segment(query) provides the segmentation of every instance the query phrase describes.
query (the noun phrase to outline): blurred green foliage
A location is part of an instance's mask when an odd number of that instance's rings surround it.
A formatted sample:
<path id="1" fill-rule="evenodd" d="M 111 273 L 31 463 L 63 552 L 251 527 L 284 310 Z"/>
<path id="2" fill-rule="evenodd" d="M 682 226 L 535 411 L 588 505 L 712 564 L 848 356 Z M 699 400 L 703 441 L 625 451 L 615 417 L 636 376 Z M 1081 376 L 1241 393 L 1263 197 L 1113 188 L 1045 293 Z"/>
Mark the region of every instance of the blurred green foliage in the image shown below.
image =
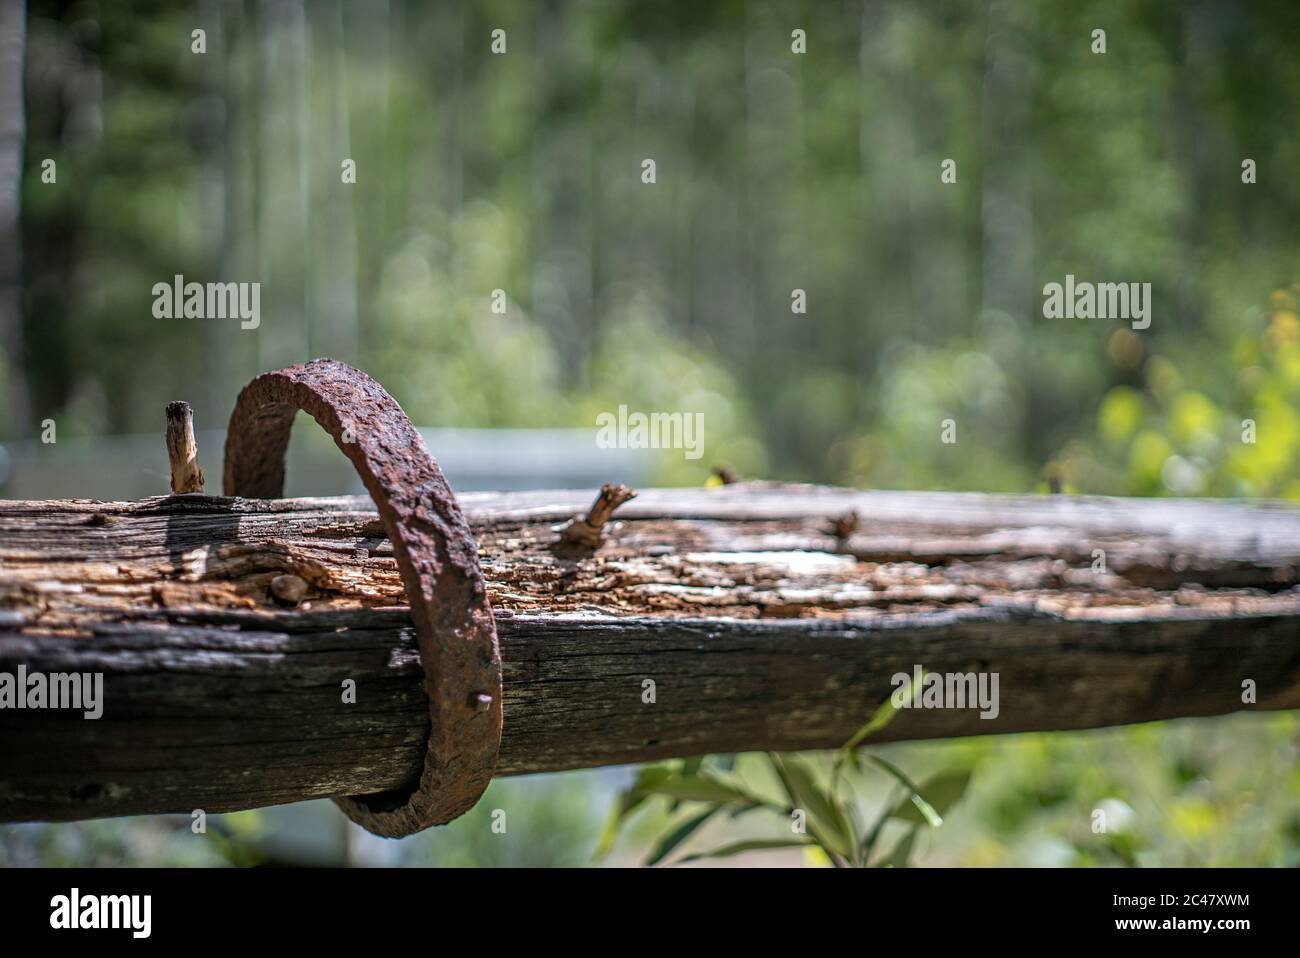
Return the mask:
<path id="1" fill-rule="evenodd" d="M 921 686 L 908 683 L 882 704 L 827 763 L 810 756 L 757 753 L 741 756 L 711 756 L 643 766 L 612 807 L 595 854 L 601 858 L 610 852 L 625 821 L 651 799 L 666 798 L 670 814 L 688 809 L 656 840 L 645 863 L 651 866 L 662 863 L 683 864 L 797 847 L 809 861 L 841 867 L 907 867 L 921 830 L 942 828 L 946 812 L 964 796 L 972 776 L 969 769 L 950 769 L 917 786 L 902 769 L 877 754 L 863 755 L 861 748 L 873 734 L 891 723 L 904 702 L 918 700 Z M 752 812 L 775 813 L 781 826 L 774 837 L 743 838 L 708 850 L 683 853 L 685 848 L 709 822 L 736 821 Z M 855 799 L 858 782 L 868 770 L 884 773 L 897 787 L 883 806 L 868 817 Z M 881 845 L 880 837 L 890 823 L 902 823 L 907 830 L 890 850 Z"/>
<path id="2" fill-rule="evenodd" d="M 1184 720 L 1086 732 L 1025 734 L 867 747 L 905 772 L 921 793 L 942 806 L 942 828 L 928 828 L 898 815 L 900 792 L 888 775 L 852 775 L 848 813 L 869 824 L 886 815 L 872 863 L 921 866 L 1190 867 L 1300 867 L 1300 715 L 1283 713 Z M 694 804 L 681 809 L 669 798 L 637 804 L 611 859 L 648 862 L 677 829 L 705 806 Z M 691 849 L 725 848 L 740 842 L 789 837 L 789 817 L 715 815 L 689 836 Z M 760 756 L 736 756 L 736 775 L 750 787 L 780 801 L 780 787 Z M 814 849 L 758 849 L 739 864 L 829 865 L 829 860 Z M 829 780 L 836 756 L 818 753 L 802 757 L 822 782 Z M 652 783 L 643 783 L 646 799 L 655 794 Z M 947 781 L 962 784 L 959 793 L 945 787 Z M 635 780 L 624 794 L 640 794 Z M 907 857 L 894 857 L 906 841 Z"/>
<path id="3" fill-rule="evenodd" d="M 597 801 L 600 773 L 578 772 L 516 779 L 495 779 L 478 804 L 461 818 L 444 827 L 429 830 L 402 841 L 396 864 L 448 867 L 575 867 L 588 863 L 589 850 L 598 833 L 601 809 Z"/>
<path id="4" fill-rule="evenodd" d="M 1233 338 L 1226 348 L 1234 375 L 1230 384 L 1208 393 L 1171 358 L 1155 354 L 1144 361 L 1140 385 L 1116 385 L 1108 391 L 1097 410 L 1096 443 L 1073 442 L 1058 460 L 1059 471 L 1077 488 L 1118 488 L 1137 495 L 1239 496 L 1300 498 L 1300 325 L 1296 313 L 1300 285 L 1291 290 L 1277 290 L 1256 314 L 1262 317 Z M 1143 344 L 1133 332 L 1119 331 L 1113 335 L 1108 353 L 1118 362 L 1134 365 L 1143 355 Z"/>
<path id="5" fill-rule="evenodd" d="M 1291 496 L 1300 424 L 1293 386 L 1300 209 L 1297 32 L 1300 14 L 1293 3 L 963 3 L 657 2 L 587 3 L 309 4 L 101 5 L 41 0 L 29 13 L 22 230 L 25 353 L 4 365 L 25 377 L 35 419 L 56 417 L 62 436 L 153 430 L 162 404 L 184 393 L 204 424 L 220 425 L 238 388 L 259 371 L 324 353 L 356 363 L 383 381 L 422 425 L 586 425 L 616 405 L 706 413 L 705 459 L 661 456 L 662 482 L 699 482 L 721 461 L 747 475 L 898 487 L 1028 491 L 1055 472 L 1074 492 Z M 263 325 L 153 319 L 150 288 L 179 272 L 190 279 L 261 281 Z M 1151 282 L 1153 326 L 1138 334 L 1121 321 L 1043 319 L 1040 289 L 1070 272 L 1083 280 Z M 957 445 L 937 441 L 944 418 L 959 423 Z M 44 157 L 59 162 L 57 184 L 39 182 Z M 1242 158 L 1257 161 L 1258 183 L 1241 183 Z M 656 159 L 657 183 L 640 182 L 642 158 Z M 507 53 L 489 52 L 494 28 L 507 30 Z M 808 53 L 791 53 L 793 28 L 807 31 Z M 943 159 L 957 161 L 957 183 L 939 182 Z M 35 424 L 2 419 L 9 435 L 32 434 Z M 1091 30 L 1107 30 L 1107 53 L 1092 53 Z M 194 28 L 206 29 L 207 53 L 190 52 Z M 791 312 L 793 289 L 807 292 L 807 314 Z M 1241 443 L 1242 419 L 1256 420 L 1256 442 Z M 356 161 L 356 184 L 342 183 L 342 160 Z M 491 311 L 493 291 L 504 291 L 507 312 Z"/>
<path id="6" fill-rule="evenodd" d="M 116 819 L 60 824 L 27 824 L 0 826 L 0 867 L 32 866 L 55 867 L 74 866 L 95 867 L 150 866 L 175 867 L 246 867 L 264 864 L 266 857 L 257 846 L 264 833 L 262 814 L 254 810 L 208 817 L 204 833 L 193 833 L 191 816 L 160 816 Z"/>

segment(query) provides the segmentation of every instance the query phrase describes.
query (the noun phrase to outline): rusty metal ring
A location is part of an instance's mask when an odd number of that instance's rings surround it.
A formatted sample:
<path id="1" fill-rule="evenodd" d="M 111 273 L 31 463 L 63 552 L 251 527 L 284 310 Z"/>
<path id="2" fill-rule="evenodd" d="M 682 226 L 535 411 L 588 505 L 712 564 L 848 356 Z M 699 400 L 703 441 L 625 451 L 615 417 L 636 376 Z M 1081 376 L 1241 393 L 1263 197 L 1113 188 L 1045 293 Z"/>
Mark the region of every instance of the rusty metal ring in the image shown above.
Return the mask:
<path id="1" fill-rule="evenodd" d="M 225 449 L 224 494 L 273 499 L 283 495 L 285 455 L 296 410 L 308 412 L 332 437 L 360 474 L 389 536 L 411 608 L 430 707 L 431 727 L 419 782 L 405 790 L 335 799 L 347 816 L 370 831 L 386 837 L 400 837 L 455 818 L 473 806 L 491 780 L 497 759 L 503 719 L 501 666 L 495 626 L 472 532 L 437 464 L 398 403 L 373 378 L 343 362 L 319 359 L 258 376 L 241 391 L 230 419 Z"/>

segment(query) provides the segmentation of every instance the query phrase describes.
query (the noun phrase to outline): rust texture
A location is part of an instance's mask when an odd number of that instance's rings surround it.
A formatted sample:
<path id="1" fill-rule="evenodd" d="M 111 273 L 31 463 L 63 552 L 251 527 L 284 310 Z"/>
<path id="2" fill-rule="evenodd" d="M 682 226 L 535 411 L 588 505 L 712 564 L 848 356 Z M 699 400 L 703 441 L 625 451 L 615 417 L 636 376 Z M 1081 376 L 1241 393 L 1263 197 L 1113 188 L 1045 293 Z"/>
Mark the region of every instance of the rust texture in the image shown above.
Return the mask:
<path id="1" fill-rule="evenodd" d="M 283 494 L 285 455 L 295 411 L 306 411 L 328 432 L 355 467 L 375 504 L 391 545 L 415 624 L 432 724 L 419 780 L 400 790 L 335 799 L 350 818 L 377 835 L 397 838 L 453 819 L 473 806 L 494 775 L 502 728 L 501 665 L 495 626 L 472 532 L 438 466 L 398 403 L 371 377 L 342 362 L 320 359 L 256 377 L 240 394 L 230 420 L 225 451 L 224 492 L 229 496 L 278 499 Z"/>

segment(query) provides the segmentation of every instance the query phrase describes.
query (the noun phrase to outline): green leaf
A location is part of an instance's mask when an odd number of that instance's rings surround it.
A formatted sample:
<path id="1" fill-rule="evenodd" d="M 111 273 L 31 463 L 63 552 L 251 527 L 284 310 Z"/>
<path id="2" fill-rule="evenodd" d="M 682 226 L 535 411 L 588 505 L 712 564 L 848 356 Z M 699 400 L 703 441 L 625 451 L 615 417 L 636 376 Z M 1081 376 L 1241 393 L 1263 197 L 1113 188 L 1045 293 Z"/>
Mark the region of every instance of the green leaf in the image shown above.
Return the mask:
<path id="1" fill-rule="evenodd" d="M 597 861 L 605 857 L 612 849 L 617 839 L 618 833 L 622 823 L 631 810 L 626 799 L 627 793 L 623 793 L 618 796 L 612 805 L 602 825 L 599 837 L 592 855 L 593 861 Z"/>
<path id="2" fill-rule="evenodd" d="M 920 826 L 915 824 L 899 842 L 887 857 L 881 861 L 881 865 L 887 867 L 906 867 Z"/>
<path id="3" fill-rule="evenodd" d="M 684 801 L 702 801 L 726 804 L 736 802 L 753 803 L 752 797 L 734 786 L 704 775 L 688 778 L 677 777 L 654 783 L 646 788 L 646 794 L 663 796 Z"/>
<path id="4" fill-rule="evenodd" d="M 869 862 L 871 854 L 880 835 L 885 825 L 892 815 L 894 808 L 894 804 L 887 804 L 870 830 L 865 836 L 859 846 L 858 852 L 860 864 L 865 867 Z"/>
<path id="5" fill-rule="evenodd" d="M 867 737 L 885 727 L 893 720 L 900 709 L 894 702 L 896 692 L 887 697 L 879 706 L 869 721 L 862 726 L 840 749 L 846 753 L 852 753 Z M 907 685 L 901 691 L 905 701 L 914 700 L 915 695 L 920 691 L 921 682 L 914 687 L 910 676 Z M 923 670 L 921 676 L 923 681 L 925 674 Z"/>
<path id="6" fill-rule="evenodd" d="M 711 817 L 725 806 L 714 805 L 680 823 L 657 842 L 645 863 L 646 866 L 654 866 L 666 857 Z"/>
<path id="7" fill-rule="evenodd" d="M 943 816 L 963 797 L 973 773 L 969 770 L 956 770 L 942 773 L 928 780 L 919 788 L 919 792 L 937 815 Z M 929 824 L 913 799 L 907 797 L 890 814 L 894 818 L 919 824 Z"/>
<path id="8" fill-rule="evenodd" d="M 824 792 L 816 783 L 809 769 L 798 759 L 791 756 L 783 757 L 771 753 L 769 757 L 794 806 L 805 810 L 812 820 L 817 837 L 827 844 L 827 850 L 844 857 L 848 856 L 854 844 L 852 827 L 832 796 Z"/>
<path id="9" fill-rule="evenodd" d="M 647 765 L 641 767 L 634 783 L 618 795 L 604 822 L 593 855 L 593 860 L 599 860 L 609 853 L 617 839 L 619 830 L 626 819 L 651 796 L 647 789 L 654 783 L 668 779 L 672 774 L 672 769 L 663 765 Z"/>
<path id="10" fill-rule="evenodd" d="M 675 775 L 674 769 L 670 765 L 656 764 L 642 766 L 639 770 L 637 777 L 629 791 L 641 794 L 649 786 L 655 783 L 669 779 Z"/>
<path id="11" fill-rule="evenodd" d="M 738 842 L 706 852 L 694 854 L 683 858 L 679 861 L 683 863 L 709 858 L 720 858 L 733 856 L 747 851 L 776 848 L 803 846 L 810 845 L 814 843 L 806 839 L 770 839 L 768 840 L 750 840 Z"/>
<path id="12" fill-rule="evenodd" d="M 893 764 L 882 758 L 873 755 L 868 758 L 886 771 L 908 790 L 910 794 L 910 800 L 923 817 L 925 823 L 935 828 L 941 827 L 943 821 L 941 816 L 922 795 L 919 790 L 904 773 Z"/>

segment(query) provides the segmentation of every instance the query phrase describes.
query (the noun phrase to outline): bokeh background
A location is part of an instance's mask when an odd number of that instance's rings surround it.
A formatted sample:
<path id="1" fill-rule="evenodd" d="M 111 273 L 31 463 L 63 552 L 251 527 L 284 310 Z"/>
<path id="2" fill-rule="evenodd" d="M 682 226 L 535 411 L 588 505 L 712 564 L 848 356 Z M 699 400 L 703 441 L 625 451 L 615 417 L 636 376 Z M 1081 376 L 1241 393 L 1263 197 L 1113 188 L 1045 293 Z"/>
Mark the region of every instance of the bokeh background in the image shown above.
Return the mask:
<path id="1" fill-rule="evenodd" d="M 622 477 L 663 484 L 701 484 L 719 463 L 749 476 L 897 488 L 1044 492 L 1049 475 L 1076 494 L 1300 497 L 1300 8 L 1291 0 L 1090 3 L 723 0 L 708 2 L 201 0 L 183 3 L 2 2 L 0 33 L 0 496 L 128 497 L 166 492 L 161 410 L 175 397 L 193 403 L 208 472 L 215 475 L 219 431 L 240 387 L 259 372 L 324 354 L 356 364 L 384 383 L 419 424 L 466 443 L 447 471 L 459 488 L 584 483 Z M 919 864 L 1300 864 L 1300 721 L 1259 715 L 1074 734 L 1020 736 L 881 748 L 909 769 L 975 767 L 971 791 L 915 856 Z M 435 833 L 377 846 L 350 832 L 327 804 L 222 816 L 200 841 L 185 818 L 0 827 L 0 862 L 586 864 L 622 769 L 497 782 L 490 796 L 520 809 L 507 836 L 491 835 L 480 812 Z M 592 457 L 595 414 L 619 406 L 705 413 L 705 456 Z M 1152 283 L 1152 328 L 1136 333 L 1124 321 L 1043 319 L 1041 287 L 1073 273 L 1079 280 Z M 153 318 L 151 287 L 180 273 L 188 280 L 261 282 L 261 325 Z M 666 819 L 649 808 L 605 861 L 634 863 Z M 348 472 L 290 468 L 290 493 L 344 492 Z M 1125 827 L 1094 836 L 1088 814 L 1103 803 Z M 960 423 L 956 446 L 937 441 L 943 418 Z M 940 183 L 943 160 L 956 160 L 957 183 Z M 792 289 L 806 291 L 807 313 L 791 312 Z M 806 31 L 807 53 L 791 52 L 793 29 Z M 57 443 L 39 441 L 45 419 L 57 423 Z M 1106 53 L 1092 53 L 1092 30 L 1106 30 Z M 656 160 L 656 183 L 641 182 L 644 158 Z M 494 29 L 505 30 L 506 53 L 490 52 Z M 1241 182 L 1245 158 L 1257 164 L 1257 183 Z M 41 182 L 43 160 L 55 160 L 57 181 Z M 1240 441 L 1245 419 L 1256 423 L 1256 443 Z"/>

